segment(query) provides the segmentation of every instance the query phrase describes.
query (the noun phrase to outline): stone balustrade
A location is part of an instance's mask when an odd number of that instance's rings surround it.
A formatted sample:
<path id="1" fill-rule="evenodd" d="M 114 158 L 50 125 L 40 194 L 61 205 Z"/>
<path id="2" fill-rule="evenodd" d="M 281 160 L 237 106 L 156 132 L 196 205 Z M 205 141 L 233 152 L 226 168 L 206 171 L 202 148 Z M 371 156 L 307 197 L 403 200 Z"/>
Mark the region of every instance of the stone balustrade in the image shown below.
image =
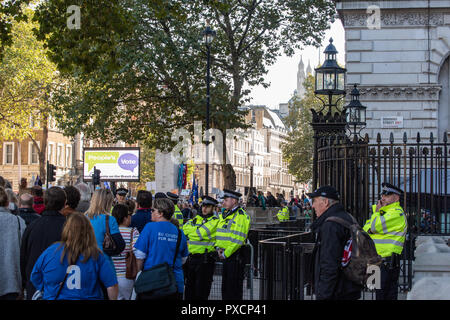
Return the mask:
<path id="1" fill-rule="evenodd" d="M 448 245 L 449 237 L 427 236 L 419 236 L 416 240 L 415 260 L 413 263 L 413 286 L 407 297 L 408 300 L 450 300 L 450 246 Z"/>

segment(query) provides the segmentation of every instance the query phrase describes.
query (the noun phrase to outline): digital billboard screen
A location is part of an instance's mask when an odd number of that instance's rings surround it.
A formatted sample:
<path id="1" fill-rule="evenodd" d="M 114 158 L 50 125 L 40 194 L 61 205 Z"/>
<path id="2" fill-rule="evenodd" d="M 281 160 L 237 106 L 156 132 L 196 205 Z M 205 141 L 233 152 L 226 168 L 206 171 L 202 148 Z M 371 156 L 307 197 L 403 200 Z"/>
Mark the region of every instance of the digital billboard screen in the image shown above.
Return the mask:
<path id="1" fill-rule="evenodd" d="M 83 180 L 86 182 L 92 181 L 92 176 L 94 167 L 101 171 L 100 176 L 102 181 L 133 182 L 138 182 L 140 179 L 140 147 L 124 147 L 122 148 L 84 148 L 83 153 Z"/>

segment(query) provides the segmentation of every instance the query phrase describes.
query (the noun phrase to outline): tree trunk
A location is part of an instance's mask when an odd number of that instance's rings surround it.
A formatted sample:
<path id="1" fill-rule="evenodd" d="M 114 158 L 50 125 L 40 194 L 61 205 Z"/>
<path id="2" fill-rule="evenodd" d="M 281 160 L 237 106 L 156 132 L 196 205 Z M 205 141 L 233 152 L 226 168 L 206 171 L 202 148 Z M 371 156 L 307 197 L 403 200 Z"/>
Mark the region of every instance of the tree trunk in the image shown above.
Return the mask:
<path id="1" fill-rule="evenodd" d="M 43 119 L 42 127 L 43 131 L 43 135 L 41 143 L 41 147 L 40 148 L 34 140 L 34 142 L 37 147 L 39 151 L 39 164 L 40 178 L 43 185 L 46 181 L 46 161 L 47 159 L 46 154 L 48 138 L 48 116 L 44 114 Z"/>
<path id="2" fill-rule="evenodd" d="M 223 147 L 222 158 L 222 173 L 224 180 L 224 184 L 223 188 L 228 189 L 234 191 L 236 190 L 236 177 L 235 172 L 231 164 L 227 164 L 227 144 L 226 133 L 221 130 L 222 132 L 223 142 L 222 149 Z"/>

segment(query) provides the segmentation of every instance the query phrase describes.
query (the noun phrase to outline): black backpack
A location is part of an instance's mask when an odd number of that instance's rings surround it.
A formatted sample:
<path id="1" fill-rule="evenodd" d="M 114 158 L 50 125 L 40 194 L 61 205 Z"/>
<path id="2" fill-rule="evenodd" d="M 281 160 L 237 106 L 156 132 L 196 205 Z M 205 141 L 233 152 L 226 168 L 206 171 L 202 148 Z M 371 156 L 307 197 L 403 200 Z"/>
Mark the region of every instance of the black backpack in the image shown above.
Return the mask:
<path id="1" fill-rule="evenodd" d="M 328 221 L 332 221 L 341 225 L 350 230 L 351 234 L 351 244 L 352 248 L 348 263 L 344 266 L 342 266 L 342 270 L 345 277 L 349 280 L 357 284 L 364 286 L 369 276 L 367 273 L 367 269 L 369 265 L 375 265 L 379 266 L 382 262 L 382 257 L 377 253 L 375 245 L 368 233 L 361 228 L 354 217 L 349 214 L 352 219 L 353 223 L 351 223 L 339 217 L 330 217 L 325 220 Z"/>

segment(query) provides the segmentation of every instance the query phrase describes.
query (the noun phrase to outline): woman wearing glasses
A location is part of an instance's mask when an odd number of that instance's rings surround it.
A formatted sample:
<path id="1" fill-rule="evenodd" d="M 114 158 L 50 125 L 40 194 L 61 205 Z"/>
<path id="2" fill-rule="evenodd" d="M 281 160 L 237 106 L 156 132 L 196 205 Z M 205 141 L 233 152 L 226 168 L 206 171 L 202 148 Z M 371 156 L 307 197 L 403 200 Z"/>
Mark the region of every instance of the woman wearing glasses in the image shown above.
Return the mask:
<path id="1" fill-rule="evenodd" d="M 126 244 L 125 249 L 121 254 L 112 257 L 119 285 L 119 293 L 118 300 L 130 300 L 131 297 L 135 279 L 130 279 L 126 278 L 126 259 L 127 255 L 134 251 L 134 245 L 138 239 L 139 233 L 137 229 L 130 227 L 132 213 L 130 211 L 128 206 L 123 204 L 117 204 L 112 211 L 112 215 L 117 221 L 119 225 L 119 230 Z"/>

